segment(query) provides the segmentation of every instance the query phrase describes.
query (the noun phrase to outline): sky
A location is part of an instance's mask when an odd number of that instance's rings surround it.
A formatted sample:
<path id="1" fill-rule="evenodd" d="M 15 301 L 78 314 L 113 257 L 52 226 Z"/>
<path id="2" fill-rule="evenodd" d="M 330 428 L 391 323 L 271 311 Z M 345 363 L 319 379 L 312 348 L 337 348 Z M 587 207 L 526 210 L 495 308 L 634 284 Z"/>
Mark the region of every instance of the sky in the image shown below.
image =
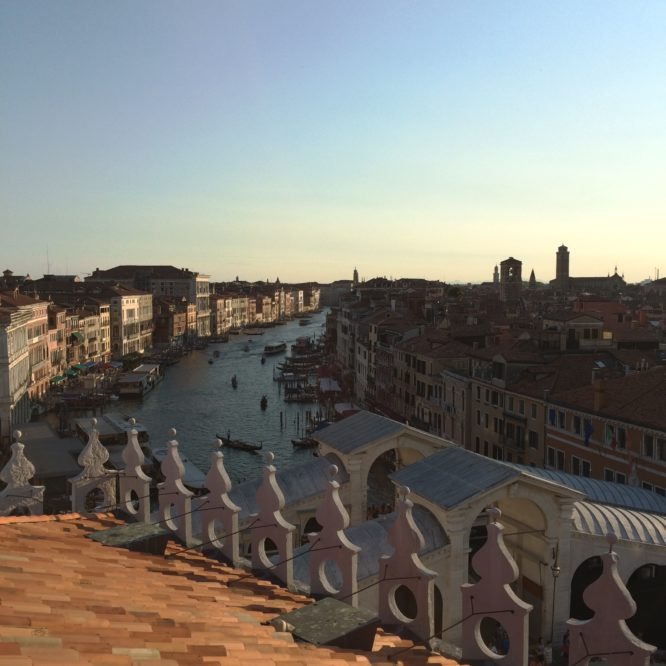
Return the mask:
<path id="1" fill-rule="evenodd" d="M 208 274 L 214 281 L 277 279 L 283 282 L 350 280 L 355 266 L 361 277 L 420 277 L 455 282 L 490 281 L 494 265 L 511 255 L 522 261 L 525 280 L 533 268 L 539 281 L 554 279 L 557 246 L 569 246 L 571 276 L 606 275 L 615 268 L 633 283 L 666 271 L 666 2 L 635 0 L 435 0 L 113 0 L 3 0 L 0 4 L 0 267 L 39 278 L 45 273 L 84 275 L 120 264 L 170 264 Z"/>

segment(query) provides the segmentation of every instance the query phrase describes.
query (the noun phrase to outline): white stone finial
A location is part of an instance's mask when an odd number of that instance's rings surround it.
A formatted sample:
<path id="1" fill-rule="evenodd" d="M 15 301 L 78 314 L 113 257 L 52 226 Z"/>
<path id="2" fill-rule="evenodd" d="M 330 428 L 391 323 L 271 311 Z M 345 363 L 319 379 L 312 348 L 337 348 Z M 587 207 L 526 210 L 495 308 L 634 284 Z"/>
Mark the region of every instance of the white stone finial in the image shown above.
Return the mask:
<path id="1" fill-rule="evenodd" d="M 274 461 L 275 457 L 274 453 L 269 451 L 265 454 L 264 459 L 267 465 L 271 465 Z"/>
<path id="2" fill-rule="evenodd" d="M 177 433 L 176 429 L 172 427 L 172 428 L 169 429 L 168 433 L 170 438 L 172 438 L 172 439 L 176 437 Z"/>
<path id="3" fill-rule="evenodd" d="M 398 494 L 401 501 L 406 501 L 409 496 L 411 492 L 411 489 L 407 486 L 400 486 L 398 489 Z"/>
<path id="4" fill-rule="evenodd" d="M 215 438 L 212 449 L 214 451 L 219 451 L 222 455 L 221 448 L 223 444 L 222 440 L 218 438 Z"/>
<path id="5" fill-rule="evenodd" d="M 21 439 L 23 434 L 22 431 L 18 430 L 15 430 L 13 433 L 14 438 L 17 442 Z"/>
<path id="6" fill-rule="evenodd" d="M 97 419 L 93 417 L 91 420 L 91 424 L 93 428 L 95 428 L 97 424 Z"/>
<path id="7" fill-rule="evenodd" d="M 130 417 L 128 420 L 128 423 L 132 426 L 134 426 L 136 423 L 136 419 L 134 417 Z"/>
<path id="8" fill-rule="evenodd" d="M 335 478 L 338 473 L 338 467 L 334 464 L 329 467 L 328 472 L 329 476 L 333 479 Z"/>

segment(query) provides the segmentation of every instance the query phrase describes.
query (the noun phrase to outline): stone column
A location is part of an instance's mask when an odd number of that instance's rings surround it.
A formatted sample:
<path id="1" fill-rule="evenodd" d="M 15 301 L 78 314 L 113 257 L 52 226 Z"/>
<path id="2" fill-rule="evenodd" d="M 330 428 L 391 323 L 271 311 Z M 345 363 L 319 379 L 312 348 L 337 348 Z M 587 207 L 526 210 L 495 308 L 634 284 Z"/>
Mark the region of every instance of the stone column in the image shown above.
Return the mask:
<path id="1" fill-rule="evenodd" d="M 461 591 L 462 585 L 468 583 L 469 526 L 465 523 L 464 514 L 460 513 L 449 514 L 447 532 L 450 542 L 450 552 L 449 567 L 446 585 L 442 590 L 443 602 L 443 625 L 445 629 L 462 619 L 462 598 Z M 460 645 L 462 641 L 462 625 L 458 624 L 444 633 L 441 638 L 446 642 Z"/>
<path id="2" fill-rule="evenodd" d="M 350 505 L 351 509 L 350 516 L 350 523 L 352 527 L 360 524 L 366 520 L 367 506 L 367 480 L 362 457 L 356 455 L 349 460 L 348 466 L 350 493 Z"/>

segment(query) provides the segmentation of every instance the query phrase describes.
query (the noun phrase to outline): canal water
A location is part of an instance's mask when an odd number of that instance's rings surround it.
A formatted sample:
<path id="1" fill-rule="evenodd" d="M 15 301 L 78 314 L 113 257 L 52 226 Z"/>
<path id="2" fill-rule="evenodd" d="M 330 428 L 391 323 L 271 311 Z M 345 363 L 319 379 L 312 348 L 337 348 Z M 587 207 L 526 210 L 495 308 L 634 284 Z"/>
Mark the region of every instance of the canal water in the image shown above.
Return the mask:
<path id="1" fill-rule="evenodd" d="M 217 433 L 264 445 L 259 454 L 223 447 L 226 467 L 233 481 L 237 482 L 260 476 L 265 452 L 275 453 L 275 465 L 280 467 L 306 462 L 313 454 L 312 450 L 296 449 L 290 440 L 301 437 L 308 419 L 318 416 L 320 407 L 315 403 L 285 403 L 282 384 L 273 380 L 278 364 L 291 354 L 290 347 L 301 336 L 318 339 L 324 334 L 326 312 L 312 315 L 308 324 L 302 326 L 297 320 L 273 328 L 261 329 L 262 335 L 231 335 L 228 343 L 212 343 L 204 350 L 194 351 L 167 368 L 164 380 L 142 400 L 123 400 L 115 403 L 112 410 L 126 416 L 132 416 L 149 430 L 151 447 L 159 448 L 170 439 L 169 428 L 175 428 L 180 451 L 205 473 L 210 466 L 210 455 Z M 287 352 L 266 356 L 265 364 L 261 363 L 264 345 L 287 342 Z M 260 409 L 260 400 L 264 394 L 268 401 L 266 410 Z M 236 375 L 238 388 L 233 388 L 231 380 Z"/>

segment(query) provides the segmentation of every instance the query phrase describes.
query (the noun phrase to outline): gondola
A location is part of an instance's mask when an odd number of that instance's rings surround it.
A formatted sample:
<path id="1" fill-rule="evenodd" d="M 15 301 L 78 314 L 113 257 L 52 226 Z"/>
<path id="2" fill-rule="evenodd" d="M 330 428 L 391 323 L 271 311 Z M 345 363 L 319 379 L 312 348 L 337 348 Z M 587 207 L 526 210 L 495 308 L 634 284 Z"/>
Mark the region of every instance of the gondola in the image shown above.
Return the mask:
<path id="1" fill-rule="evenodd" d="M 313 448 L 317 446 L 317 441 L 311 438 L 305 437 L 298 440 L 291 439 L 292 445 L 296 448 L 300 448 L 304 449 Z"/>
<path id="2" fill-rule="evenodd" d="M 263 443 L 255 444 L 241 440 L 235 439 L 217 434 L 216 437 L 222 441 L 224 446 L 241 450 L 252 452 L 260 451 L 263 447 Z"/>

